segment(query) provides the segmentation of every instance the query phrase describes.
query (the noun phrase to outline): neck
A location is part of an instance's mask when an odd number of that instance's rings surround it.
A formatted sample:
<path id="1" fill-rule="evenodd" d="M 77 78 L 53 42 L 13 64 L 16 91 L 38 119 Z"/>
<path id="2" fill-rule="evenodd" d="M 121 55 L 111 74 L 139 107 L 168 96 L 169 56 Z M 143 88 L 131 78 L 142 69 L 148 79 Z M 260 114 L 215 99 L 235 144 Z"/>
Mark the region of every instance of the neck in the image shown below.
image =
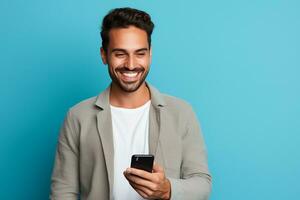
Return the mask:
<path id="1" fill-rule="evenodd" d="M 123 91 L 120 87 L 119 88 L 116 84 L 112 83 L 110 91 L 110 104 L 113 106 L 127 108 L 135 108 L 139 107 L 143 105 L 148 101 L 150 100 L 150 93 L 148 88 L 145 82 L 135 91 L 133 92 L 127 92 Z"/>

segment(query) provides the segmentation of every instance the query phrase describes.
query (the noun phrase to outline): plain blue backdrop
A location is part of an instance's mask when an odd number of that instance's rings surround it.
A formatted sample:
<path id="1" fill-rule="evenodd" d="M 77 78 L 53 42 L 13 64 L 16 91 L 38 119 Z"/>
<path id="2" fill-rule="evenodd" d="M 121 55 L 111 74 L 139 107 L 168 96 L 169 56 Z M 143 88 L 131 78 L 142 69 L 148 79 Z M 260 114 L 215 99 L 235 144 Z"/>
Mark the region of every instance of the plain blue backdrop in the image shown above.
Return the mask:
<path id="1" fill-rule="evenodd" d="M 115 7 L 129 6 L 145 10 L 151 14 L 156 26 L 153 35 L 153 61 L 148 80 L 163 92 L 182 98 L 191 103 L 200 120 L 208 151 L 209 164 L 213 179 L 212 200 L 266 200 L 299 199 L 300 159 L 300 14 L 300 1 L 279 0 L 267 1 L 262 0 L 244 1 L 157 1 L 97 1 L 61 0 L 43 1 L 39 0 L 15 1 L 2 0 L 0 4 L 0 126 L 1 133 L 0 148 L 0 200 L 39 200 L 48 198 L 51 176 L 58 133 L 67 109 L 81 100 L 96 95 L 106 88 L 110 81 L 106 67 L 102 63 L 99 56 L 100 39 L 99 30 L 101 19 L 109 10 Z"/>

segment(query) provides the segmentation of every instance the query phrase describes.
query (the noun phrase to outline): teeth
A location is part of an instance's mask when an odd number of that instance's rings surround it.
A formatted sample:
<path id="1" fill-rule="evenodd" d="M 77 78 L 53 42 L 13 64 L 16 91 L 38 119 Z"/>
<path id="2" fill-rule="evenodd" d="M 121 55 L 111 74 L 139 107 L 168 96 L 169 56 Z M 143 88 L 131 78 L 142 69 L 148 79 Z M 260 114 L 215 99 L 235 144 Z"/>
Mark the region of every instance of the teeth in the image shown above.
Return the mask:
<path id="1" fill-rule="evenodd" d="M 131 78 L 137 76 L 138 73 L 136 72 L 132 72 L 134 73 L 131 72 L 129 73 L 123 73 L 123 75 L 124 75 Z"/>

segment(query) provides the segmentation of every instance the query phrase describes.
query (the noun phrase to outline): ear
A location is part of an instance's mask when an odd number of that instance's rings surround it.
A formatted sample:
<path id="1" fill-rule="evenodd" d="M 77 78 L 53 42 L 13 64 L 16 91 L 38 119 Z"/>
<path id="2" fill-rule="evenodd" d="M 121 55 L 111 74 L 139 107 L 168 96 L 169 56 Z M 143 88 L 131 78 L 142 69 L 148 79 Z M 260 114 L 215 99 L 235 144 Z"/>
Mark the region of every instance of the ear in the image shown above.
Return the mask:
<path id="1" fill-rule="evenodd" d="M 102 48 L 104 47 L 101 47 L 100 52 L 103 64 L 105 64 L 106 66 L 107 62 L 107 55 L 104 49 Z"/>

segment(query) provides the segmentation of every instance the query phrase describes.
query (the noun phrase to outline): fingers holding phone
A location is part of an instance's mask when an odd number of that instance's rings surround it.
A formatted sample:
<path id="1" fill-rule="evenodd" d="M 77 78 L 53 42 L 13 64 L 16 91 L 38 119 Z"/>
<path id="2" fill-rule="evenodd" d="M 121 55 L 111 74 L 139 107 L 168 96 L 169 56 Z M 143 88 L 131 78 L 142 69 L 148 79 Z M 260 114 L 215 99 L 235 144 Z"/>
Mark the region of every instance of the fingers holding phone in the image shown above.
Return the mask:
<path id="1" fill-rule="evenodd" d="M 133 155 L 131 162 L 131 168 L 129 168 L 124 171 L 124 175 L 131 185 L 143 198 L 154 199 L 160 198 L 161 199 L 170 199 L 171 187 L 169 180 L 165 176 L 163 168 L 158 164 L 153 165 L 154 157 L 153 155 Z"/>

